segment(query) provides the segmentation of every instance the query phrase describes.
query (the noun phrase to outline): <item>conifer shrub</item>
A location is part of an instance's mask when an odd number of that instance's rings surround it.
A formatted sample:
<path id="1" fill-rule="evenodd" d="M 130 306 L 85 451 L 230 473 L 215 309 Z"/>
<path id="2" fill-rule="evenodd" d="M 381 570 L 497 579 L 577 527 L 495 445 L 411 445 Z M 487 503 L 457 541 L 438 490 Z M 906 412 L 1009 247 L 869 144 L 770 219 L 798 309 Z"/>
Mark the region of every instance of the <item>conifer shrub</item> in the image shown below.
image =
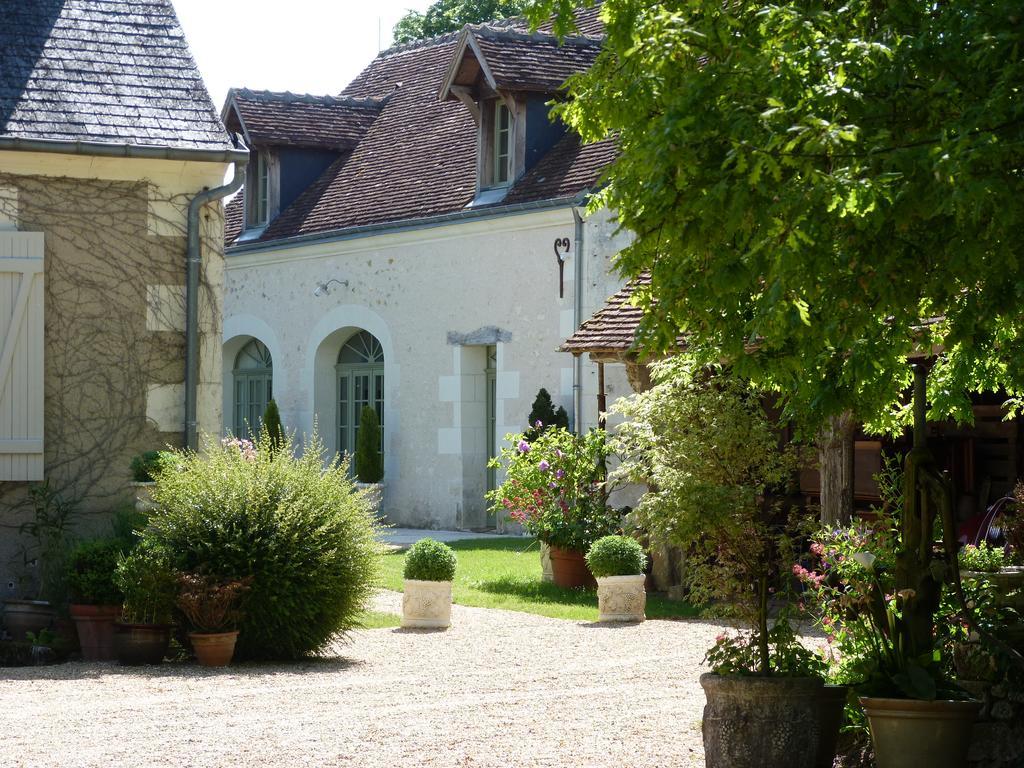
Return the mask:
<path id="1" fill-rule="evenodd" d="M 156 504 L 144 537 L 169 551 L 177 571 L 204 573 L 221 579 L 252 579 L 241 605 L 237 657 L 252 659 L 297 659 L 321 652 L 337 635 L 358 627 L 359 615 L 375 584 L 380 549 L 374 517 L 362 494 L 356 493 L 345 463 L 335 461 L 325 468 L 323 443 L 314 435 L 299 450 L 288 435 L 279 449 L 274 449 L 266 429 L 254 442 L 232 438 L 219 442 L 209 438 L 202 453 L 179 452 L 175 470 L 160 473 L 152 495 Z"/>
<path id="2" fill-rule="evenodd" d="M 372 406 L 365 406 L 361 412 L 355 456 L 355 470 L 358 480 L 363 483 L 377 483 L 382 479 L 383 475 L 382 457 L 380 453 L 381 431 L 376 411 Z"/>
<path id="3" fill-rule="evenodd" d="M 528 427 L 524 433 L 529 441 L 535 440 L 544 430 L 554 427 L 568 430 L 569 425 L 568 414 L 562 406 L 555 407 L 549 393 L 545 388 L 541 388 L 538 393 L 532 405 L 528 420 Z"/>
<path id="4" fill-rule="evenodd" d="M 455 574 L 457 563 L 456 555 L 453 549 L 444 543 L 428 538 L 424 538 L 412 545 L 406 556 L 404 567 L 404 579 L 427 581 L 452 581 Z"/>
<path id="5" fill-rule="evenodd" d="M 262 417 L 262 428 L 266 431 L 272 447 L 278 449 L 285 443 L 285 434 L 278 407 L 275 400 L 271 399 L 268 403 Z"/>

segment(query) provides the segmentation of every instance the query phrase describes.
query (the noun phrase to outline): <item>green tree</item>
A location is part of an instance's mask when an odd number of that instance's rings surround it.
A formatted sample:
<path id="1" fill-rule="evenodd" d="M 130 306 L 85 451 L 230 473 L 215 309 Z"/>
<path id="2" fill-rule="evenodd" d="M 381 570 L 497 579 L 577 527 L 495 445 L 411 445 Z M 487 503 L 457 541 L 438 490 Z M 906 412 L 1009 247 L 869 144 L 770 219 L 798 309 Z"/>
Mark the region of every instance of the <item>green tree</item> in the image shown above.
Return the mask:
<path id="1" fill-rule="evenodd" d="M 285 444 L 285 435 L 277 404 L 272 398 L 268 403 L 262 417 L 262 425 L 264 430 L 266 430 L 270 443 L 269 444 L 272 450 L 276 450 Z"/>
<path id="2" fill-rule="evenodd" d="M 1024 388 L 1024 239 L 1024 59 L 1024 15 L 1018 0 L 968 0 L 952 3 L 792 0 L 775 3 L 723 3 L 718 0 L 606 0 L 601 7 L 607 35 L 604 52 L 590 71 L 573 79 L 561 116 L 588 141 L 614 136 L 621 152 L 596 203 L 617 211 L 620 224 L 637 236 L 617 262 L 626 277 L 651 272 L 651 286 L 638 292 L 640 305 L 658 304 L 642 325 L 642 345 L 664 351 L 684 332 L 692 353 L 705 362 L 729 361 L 735 372 L 781 394 L 789 413 L 815 429 L 828 417 L 851 411 L 879 426 L 897 428 L 910 420 L 903 396 L 911 381 L 907 357 L 937 352 L 927 383 L 931 417 L 970 418 L 968 392 L 1002 388 L 1017 399 Z M 569 32 L 576 0 L 535 0 L 529 12 L 534 23 L 558 12 L 557 31 Z"/>
<path id="3" fill-rule="evenodd" d="M 561 406 L 555 408 L 551 397 L 546 388 L 541 388 L 538 393 L 532 405 L 528 420 L 528 426 L 524 433 L 528 440 L 533 440 L 545 429 L 552 426 L 567 429 L 569 425 L 567 411 Z M 537 426 L 540 421 L 541 427 Z"/>
<path id="4" fill-rule="evenodd" d="M 355 472 L 359 481 L 365 483 L 377 483 L 382 479 L 383 475 L 382 457 L 380 453 L 381 432 L 376 410 L 371 406 L 365 406 L 361 412 L 355 454 Z"/>
<path id="5" fill-rule="evenodd" d="M 437 0 L 423 13 L 410 9 L 397 23 L 393 29 L 394 42 L 399 44 L 432 37 L 460 29 L 466 24 L 476 24 L 517 15 L 527 6 L 529 0 Z"/>

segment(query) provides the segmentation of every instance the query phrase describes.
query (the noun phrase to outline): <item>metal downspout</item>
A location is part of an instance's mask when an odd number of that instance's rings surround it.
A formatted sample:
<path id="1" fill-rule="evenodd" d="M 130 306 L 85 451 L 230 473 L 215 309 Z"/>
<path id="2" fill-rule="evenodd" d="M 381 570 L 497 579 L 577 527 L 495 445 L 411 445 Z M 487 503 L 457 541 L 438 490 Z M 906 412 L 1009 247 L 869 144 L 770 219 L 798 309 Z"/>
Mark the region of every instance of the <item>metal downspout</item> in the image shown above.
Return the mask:
<path id="1" fill-rule="evenodd" d="M 583 282 L 583 266 L 584 222 L 575 205 L 572 209 L 575 224 L 574 243 L 574 312 L 573 316 L 574 332 L 578 330 L 582 322 L 583 300 L 582 294 Z M 574 431 L 577 435 L 582 434 L 582 359 L 581 354 L 575 354 L 573 364 L 573 425 Z"/>
<path id="2" fill-rule="evenodd" d="M 211 201 L 224 198 L 240 189 L 245 179 L 248 154 L 236 159 L 234 163 L 234 176 L 228 184 L 211 189 L 205 189 L 194 196 L 189 205 L 187 219 L 186 323 L 185 419 L 186 448 L 193 451 L 198 450 L 197 400 L 198 396 L 198 346 L 199 342 L 198 323 L 198 300 L 201 259 L 201 244 L 199 214 L 202 206 Z"/>

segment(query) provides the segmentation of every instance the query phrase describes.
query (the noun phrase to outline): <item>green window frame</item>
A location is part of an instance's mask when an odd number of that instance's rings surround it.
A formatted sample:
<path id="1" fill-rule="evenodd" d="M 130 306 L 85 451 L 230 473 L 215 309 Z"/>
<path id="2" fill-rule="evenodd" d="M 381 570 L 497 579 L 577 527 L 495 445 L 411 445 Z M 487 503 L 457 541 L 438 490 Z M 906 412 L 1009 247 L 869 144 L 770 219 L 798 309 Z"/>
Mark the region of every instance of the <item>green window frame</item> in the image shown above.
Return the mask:
<path id="1" fill-rule="evenodd" d="M 359 425 L 362 409 L 370 404 L 376 411 L 383 435 L 385 427 L 384 414 L 384 356 L 382 347 L 378 339 L 367 331 L 362 331 L 352 336 L 341 348 L 336 366 L 337 382 L 337 437 L 338 452 L 354 455 L 358 436 Z M 381 443 L 381 454 L 383 454 L 384 439 Z M 354 468 L 350 463 L 350 472 L 354 472 Z"/>
<path id="2" fill-rule="evenodd" d="M 248 439 L 259 432 L 262 426 L 262 418 L 268 403 L 273 397 L 273 364 L 271 355 L 267 347 L 260 341 L 253 339 L 244 346 L 237 355 L 233 372 L 234 395 L 233 404 L 234 410 L 232 422 L 234 435 Z"/>

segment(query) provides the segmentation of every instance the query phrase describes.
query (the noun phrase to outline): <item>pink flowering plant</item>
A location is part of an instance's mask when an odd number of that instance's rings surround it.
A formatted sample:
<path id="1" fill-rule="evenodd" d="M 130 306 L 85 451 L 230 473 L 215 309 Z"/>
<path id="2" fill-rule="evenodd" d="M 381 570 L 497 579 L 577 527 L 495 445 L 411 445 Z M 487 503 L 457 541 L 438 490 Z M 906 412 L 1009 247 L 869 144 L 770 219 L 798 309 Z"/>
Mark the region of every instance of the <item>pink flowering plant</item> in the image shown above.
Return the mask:
<path id="1" fill-rule="evenodd" d="M 604 431 L 596 429 L 578 437 L 562 427 L 548 427 L 528 442 L 524 434 L 506 436 L 507 445 L 489 465 L 493 468 L 505 468 L 505 482 L 486 495 L 495 514 L 504 514 L 509 520 L 520 523 L 530 533 L 551 546 L 585 552 L 594 541 L 606 535 L 618 533 L 621 525 L 619 513 L 608 507 L 604 466 L 610 450 Z"/>

